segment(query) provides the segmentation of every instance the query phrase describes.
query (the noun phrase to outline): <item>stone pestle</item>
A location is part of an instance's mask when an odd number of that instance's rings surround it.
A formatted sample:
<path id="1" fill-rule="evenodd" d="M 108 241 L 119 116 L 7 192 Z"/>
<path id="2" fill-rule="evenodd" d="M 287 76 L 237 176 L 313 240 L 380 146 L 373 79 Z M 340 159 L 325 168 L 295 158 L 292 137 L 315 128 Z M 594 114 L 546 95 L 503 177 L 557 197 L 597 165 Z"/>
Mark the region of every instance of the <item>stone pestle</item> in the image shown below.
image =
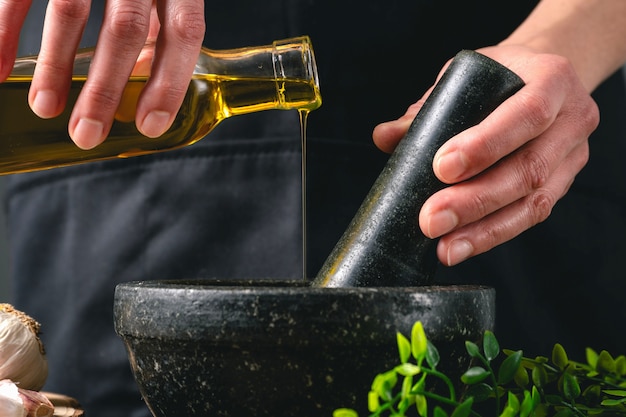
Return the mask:
<path id="1" fill-rule="evenodd" d="M 377 179 L 351 222 L 311 284 L 314 287 L 395 287 L 428 285 L 432 283 L 437 261 L 434 249 L 436 241 L 423 235 L 418 224 L 418 213 L 426 199 L 445 186 L 434 174 L 432 167 L 434 154 L 444 142 L 464 130 L 481 122 L 497 107 L 525 85 L 520 77 L 499 63 L 477 52 L 464 50 L 457 54 L 414 119 L 406 135 L 400 142 Z"/>

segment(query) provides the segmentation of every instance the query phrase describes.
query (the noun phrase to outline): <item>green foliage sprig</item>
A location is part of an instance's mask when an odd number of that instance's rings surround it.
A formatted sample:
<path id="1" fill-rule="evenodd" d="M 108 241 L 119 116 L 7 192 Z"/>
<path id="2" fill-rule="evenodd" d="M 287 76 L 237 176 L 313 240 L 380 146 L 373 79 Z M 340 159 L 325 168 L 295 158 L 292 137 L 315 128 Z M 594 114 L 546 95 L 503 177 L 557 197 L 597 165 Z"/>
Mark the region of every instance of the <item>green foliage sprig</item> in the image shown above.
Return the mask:
<path id="1" fill-rule="evenodd" d="M 397 366 L 375 377 L 368 396 L 369 417 L 387 416 L 392 417 L 588 417 L 626 417 L 626 356 L 622 355 L 615 358 L 605 350 L 598 353 L 590 348 L 586 348 L 586 363 L 571 361 L 562 345 L 555 344 L 550 358 L 539 356 L 532 359 L 523 356 L 522 350 L 501 350 L 495 335 L 489 331 L 485 331 L 481 346 L 469 341 L 464 344 L 468 354 L 472 359 L 472 366 L 460 377 L 463 388 L 458 395 L 454 384 L 448 376 L 436 369 L 441 359 L 436 348 L 427 338 L 421 322 L 416 322 L 412 329 L 410 340 L 397 332 L 397 344 L 400 362 Z M 347 408 L 334 410 L 333 417 L 358 417 L 357 411 Z M 437 382 L 445 388 L 432 390 L 433 382 Z"/>

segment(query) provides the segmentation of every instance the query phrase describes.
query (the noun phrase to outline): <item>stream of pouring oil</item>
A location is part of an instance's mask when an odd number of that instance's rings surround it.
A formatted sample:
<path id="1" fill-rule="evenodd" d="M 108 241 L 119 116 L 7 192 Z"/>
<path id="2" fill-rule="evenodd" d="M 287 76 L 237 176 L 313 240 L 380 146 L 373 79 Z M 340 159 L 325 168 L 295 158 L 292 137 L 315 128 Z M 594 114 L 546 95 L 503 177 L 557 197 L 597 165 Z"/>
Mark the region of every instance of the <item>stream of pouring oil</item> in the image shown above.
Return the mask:
<path id="1" fill-rule="evenodd" d="M 464 130 L 479 123 L 497 107 L 524 85 L 522 79 L 503 65 L 475 51 L 463 50 L 457 54 L 414 119 L 405 137 L 401 140 L 351 222 L 312 283 L 313 287 L 392 287 L 430 285 L 432 281 L 437 261 L 435 253 L 435 241 L 424 236 L 417 223 L 419 211 L 426 199 L 445 186 L 436 177 L 432 170 L 432 161 L 435 153 L 444 142 Z"/>
<path id="2" fill-rule="evenodd" d="M 301 146 L 301 199 L 302 243 L 302 276 L 305 281 L 307 280 L 307 198 L 306 200 L 307 193 L 306 181 L 307 175 L 306 165 L 307 163 L 307 151 L 306 131 L 308 116 L 311 110 L 305 109 L 298 110 L 300 124 Z"/>

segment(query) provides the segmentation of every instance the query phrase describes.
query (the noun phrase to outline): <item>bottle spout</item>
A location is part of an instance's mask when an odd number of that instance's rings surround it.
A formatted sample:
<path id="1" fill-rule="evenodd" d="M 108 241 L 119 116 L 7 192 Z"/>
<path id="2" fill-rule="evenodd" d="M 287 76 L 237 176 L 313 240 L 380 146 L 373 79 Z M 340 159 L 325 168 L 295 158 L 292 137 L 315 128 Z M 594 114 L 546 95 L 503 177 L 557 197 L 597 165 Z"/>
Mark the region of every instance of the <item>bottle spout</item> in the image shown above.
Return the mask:
<path id="1" fill-rule="evenodd" d="M 272 57 L 274 76 L 276 80 L 278 96 L 281 103 L 287 107 L 290 107 L 289 102 L 291 101 L 285 95 L 285 80 L 300 80 L 315 91 L 315 99 L 307 107 L 308 110 L 313 110 L 321 107 L 321 99 L 319 79 L 315 57 L 310 37 L 305 35 L 299 37 L 289 38 L 273 42 L 273 50 Z"/>
<path id="2" fill-rule="evenodd" d="M 457 54 L 413 121 L 406 135 L 399 143 L 350 224 L 311 284 L 316 287 L 344 287 L 417 286 L 431 284 L 436 267 L 435 241 L 422 234 L 417 221 L 419 212 L 426 199 L 445 186 L 434 175 L 432 164 L 435 153 L 444 142 L 464 130 L 481 122 L 498 106 L 521 88 L 524 84 L 520 77 L 499 63 L 477 52 L 465 50 Z"/>

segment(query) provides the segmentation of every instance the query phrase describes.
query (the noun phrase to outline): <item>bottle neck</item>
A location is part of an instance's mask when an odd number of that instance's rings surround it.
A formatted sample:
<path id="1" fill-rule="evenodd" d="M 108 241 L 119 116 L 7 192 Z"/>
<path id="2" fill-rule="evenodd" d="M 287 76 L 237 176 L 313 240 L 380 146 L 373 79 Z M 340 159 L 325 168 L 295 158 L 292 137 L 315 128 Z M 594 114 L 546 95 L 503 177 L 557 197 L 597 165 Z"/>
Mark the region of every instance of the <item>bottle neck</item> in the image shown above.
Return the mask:
<path id="1" fill-rule="evenodd" d="M 269 45 L 222 50 L 202 49 L 194 71 L 194 78 L 201 78 L 206 77 L 229 81 L 240 81 L 252 84 L 266 84 L 271 81 L 275 89 L 275 108 L 282 109 L 298 109 L 313 110 L 321 106 L 321 97 L 319 87 L 319 82 L 313 49 L 308 35 L 276 41 Z"/>

